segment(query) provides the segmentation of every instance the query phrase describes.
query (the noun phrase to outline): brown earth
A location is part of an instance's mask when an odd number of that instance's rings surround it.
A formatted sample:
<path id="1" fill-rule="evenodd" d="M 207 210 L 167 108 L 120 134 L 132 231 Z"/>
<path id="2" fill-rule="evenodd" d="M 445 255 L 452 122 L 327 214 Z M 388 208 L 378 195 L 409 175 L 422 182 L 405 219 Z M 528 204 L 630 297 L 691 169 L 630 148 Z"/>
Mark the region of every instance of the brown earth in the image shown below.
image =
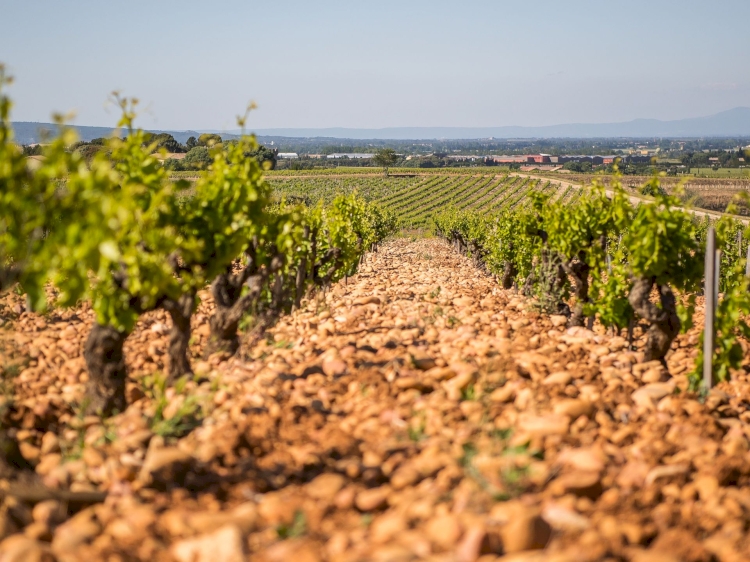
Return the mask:
<path id="1" fill-rule="evenodd" d="M 86 374 L 80 351 L 92 314 L 85 308 L 40 316 L 23 312 L 22 298 L 11 293 L 1 301 L 4 398 L 0 415 L 44 486 L 21 474 L 0 475 L 0 561 L 43 560 L 256 561 L 437 561 L 750 560 L 750 468 L 747 370 L 739 371 L 703 400 L 685 390 L 698 339 L 697 330 L 679 337 L 668 360 L 671 377 L 657 364 L 643 364 L 622 338 L 563 326 L 564 318 L 539 315 L 529 302 L 502 288 L 439 240 L 400 240 L 369 256 L 359 275 L 310 300 L 305 308 L 282 320 L 245 360 L 199 362 L 211 303 L 207 297 L 195 318 L 196 380 L 163 393 L 148 374 L 163 368 L 167 323 L 164 313 L 148 314 L 127 342 L 129 408 L 108 421 L 80 415 Z M 81 492 L 107 492 L 104 502 L 82 498 Z"/>

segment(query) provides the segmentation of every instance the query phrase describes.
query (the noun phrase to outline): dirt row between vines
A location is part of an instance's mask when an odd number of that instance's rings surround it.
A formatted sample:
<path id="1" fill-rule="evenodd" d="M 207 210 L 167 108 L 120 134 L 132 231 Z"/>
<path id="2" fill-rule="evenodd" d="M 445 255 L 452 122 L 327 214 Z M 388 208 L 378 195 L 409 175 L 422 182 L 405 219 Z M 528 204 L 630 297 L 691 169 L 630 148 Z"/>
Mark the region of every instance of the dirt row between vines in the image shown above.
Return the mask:
<path id="1" fill-rule="evenodd" d="M 703 399 L 685 391 L 698 337 L 697 331 L 679 337 L 668 360 L 671 377 L 657 364 L 643 364 L 622 338 L 563 326 L 564 318 L 538 314 L 531 303 L 506 290 L 440 241 L 399 239 L 369 256 L 359 275 L 336 286 L 278 324 L 247 360 L 195 362 L 196 380 L 163 396 L 149 388 L 147 374 L 164 367 L 166 316 L 152 313 L 141 321 L 125 347 L 131 371 L 126 411 L 108 420 L 78 415 L 86 375 L 80 351 L 92 316 L 90 310 L 55 311 L 43 317 L 23 312 L 22 298 L 11 294 L 2 301 L 5 398 L 0 413 L 21 444 L 19 449 L 46 487 L 59 490 L 106 491 L 107 499 L 94 505 L 33 497 L 34 484 L 16 474 L 0 478 L 0 560 L 283 561 L 579 561 L 594 560 L 673 561 L 749 560 L 750 480 L 748 388 L 745 370 Z M 194 353 L 201 354 L 211 302 L 206 297 L 195 319 Z"/>

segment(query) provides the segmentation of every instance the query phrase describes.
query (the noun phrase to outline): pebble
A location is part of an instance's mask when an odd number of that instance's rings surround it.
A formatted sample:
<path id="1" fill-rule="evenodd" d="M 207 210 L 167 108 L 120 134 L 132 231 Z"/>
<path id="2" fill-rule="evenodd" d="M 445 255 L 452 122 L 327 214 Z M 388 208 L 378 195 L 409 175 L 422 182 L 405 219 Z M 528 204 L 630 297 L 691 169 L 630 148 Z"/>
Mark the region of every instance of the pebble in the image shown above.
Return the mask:
<path id="1" fill-rule="evenodd" d="M 355 505 L 360 511 L 367 512 L 379 509 L 385 506 L 390 490 L 387 486 L 380 487 L 366 490 L 364 490 L 358 493 L 355 498 Z"/>
<path id="2" fill-rule="evenodd" d="M 544 520 L 538 510 L 518 506 L 513 511 L 507 523 L 500 528 L 504 552 L 510 554 L 530 550 L 543 549 L 550 539 L 552 530 L 548 522 Z"/>
<path id="3" fill-rule="evenodd" d="M 447 515 L 438 516 L 428 521 L 424 529 L 427 537 L 434 545 L 443 550 L 449 550 L 457 543 L 462 533 L 462 528 L 458 518 L 454 515 L 445 514 Z"/>
<path id="4" fill-rule="evenodd" d="M 223 562 L 244 562 L 245 558 L 242 536 L 240 529 L 233 525 L 228 525 L 210 533 L 194 538 L 176 542 L 170 549 L 172 556 L 179 562 L 213 562 L 219 560 Z"/>

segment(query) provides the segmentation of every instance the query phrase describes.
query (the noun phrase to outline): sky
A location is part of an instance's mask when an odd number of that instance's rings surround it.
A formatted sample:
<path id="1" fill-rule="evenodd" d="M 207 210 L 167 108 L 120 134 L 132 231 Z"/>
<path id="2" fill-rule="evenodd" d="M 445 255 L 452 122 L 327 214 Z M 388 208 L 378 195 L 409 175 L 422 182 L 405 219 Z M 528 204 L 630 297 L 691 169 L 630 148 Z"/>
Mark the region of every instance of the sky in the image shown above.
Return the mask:
<path id="1" fill-rule="evenodd" d="M 583 0 L 539 0 L 532 2 L 496 0 L 381 0 L 374 2 L 336 0 L 259 2 L 252 0 L 130 0 L 2 0 L 1 61 L 16 81 L 8 90 L 14 102 L 13 120 L 49 122 L 52 112 L 75 112 L 75 125 L 114 126 L 119 113 L 107 100 L 114 90 L 140 99 L 140 126 L 167 130 L 232 129 L 250 101 L 258 103 L 248 122 L 249 128 L 308 127 L 380 128 L 425 126 L 466 127 L 612 122 L 641 118 L 674 119 L 707 115 L 739 106 L 750 106 L 750 1 L 726 0 L 719 4 L 690 0 L 635 0 L 620 3 Z"/>

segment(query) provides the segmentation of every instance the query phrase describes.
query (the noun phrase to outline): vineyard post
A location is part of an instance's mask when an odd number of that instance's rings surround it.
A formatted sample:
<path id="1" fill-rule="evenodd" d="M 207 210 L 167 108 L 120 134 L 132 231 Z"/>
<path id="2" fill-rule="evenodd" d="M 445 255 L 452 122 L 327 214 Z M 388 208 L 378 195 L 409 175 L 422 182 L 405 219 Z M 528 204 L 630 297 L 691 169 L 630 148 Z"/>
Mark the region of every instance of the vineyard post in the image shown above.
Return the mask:
<path id="1" fill-rule="evenodd" d="M 748 246 L 746 258 L 746 271 L 745 269 L 746 276 L 750 276 L 750 244 L 748 244 Z"/>
<path id="2" fill-rule="evenodd" d="M 712 364 L 714 349 L 714 321 L 716 301 L 716 290 L 714 286 L 717 280 L 716 265 L 716 242 L 714 226 L 710 226 L 707 235 L 705 259 L 705 279 L 704 283 L 705 315 L 703 361 L 703 373 L 704 385 L 706 389 L 712 388 Z"/>

